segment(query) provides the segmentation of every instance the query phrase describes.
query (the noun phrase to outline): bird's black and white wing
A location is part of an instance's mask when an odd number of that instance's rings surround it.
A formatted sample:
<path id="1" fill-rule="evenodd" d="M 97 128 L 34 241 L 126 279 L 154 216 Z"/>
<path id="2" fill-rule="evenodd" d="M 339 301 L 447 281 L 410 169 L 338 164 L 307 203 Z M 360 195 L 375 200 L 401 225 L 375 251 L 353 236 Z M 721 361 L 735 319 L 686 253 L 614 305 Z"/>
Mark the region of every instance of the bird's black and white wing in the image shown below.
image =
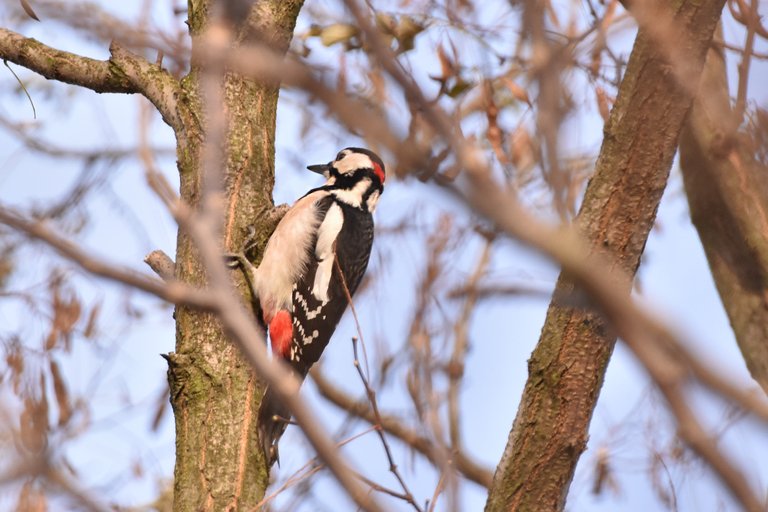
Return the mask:
<path id="1" fill-rule="evenodd" d="M 312 257 L 303 276 L 295 283 L 292 295 L 293 309 L 293 340 L 288 361 L 301 377 L 305 376 L 309 369 L 320 357 L 349 303 L 345 286 L 350 296 L 354 294 L 366 270 L 373 239 L 373 221 L 370 213 L 330 198 L 331 202 L 319 230 Z"/>

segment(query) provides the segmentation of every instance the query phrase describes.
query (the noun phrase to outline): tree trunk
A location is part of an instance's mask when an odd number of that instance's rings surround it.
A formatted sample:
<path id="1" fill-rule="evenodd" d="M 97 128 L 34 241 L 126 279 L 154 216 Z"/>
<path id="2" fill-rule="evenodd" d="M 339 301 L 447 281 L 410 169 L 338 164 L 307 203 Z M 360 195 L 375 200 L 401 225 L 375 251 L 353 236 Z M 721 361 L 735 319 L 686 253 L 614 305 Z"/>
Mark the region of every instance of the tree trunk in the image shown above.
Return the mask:
<path id="1" fill-rule="evenodd" d="M 680 163 L 692 219 L 703 245 L 715 283 L 744 358 L 753 377 L 768 394 L 768 170 L 756 161 L 745 136 L 736 130 L 741 119 L 735 119 L 731 109 L 723 51 L 710 49 L 700 89 L 681 136 L 680 145 Z"/>
<path id="2" fill-rule="evenodd" d="M 634 276 L 663 192 L 676 148 L 678 136 L 691 102 L 690 82 L 698 80 L 706 51 L 724 3 L 720 0 L 682 1 L 669 8 L 663 8 L 660 16 L 637 16 L 641 26 L 613 109 L 604 129 L 604 139 L 593 176 L 588 186 L 577 220 L 577 225 L 594 250 L 606 253 L 618 268 Z M 485 510 L 556 511 L 563 509 L 576 464 L 586 445 L 589 424 L 616 339 L 598 312 L 573 305 L 574 287 L 566 275 L 560 275 L 540 338 L 529 362 L 529 375 L 507 445 L 495 475 Z M 685 62 L 686 80 L 680 80 L 682 70 L 672 67 Z M 658 32 L 666 16 L 669 22 L 667 34 Z M 616 283 L 629 293 L 632 284 Z"/>
<path id="3" fill-rule="evenodd" d="M 169 355 L 169 380 L 176 427 L 176 463 L 174 475 L 174 511 L 195 511 L 250 510 L 263 498 L 269 479 L 269 466 L 263 455 L 257 434 L 256 415 L 264 386 L 222 331 L 219 323 L 213 316 L 177 306 L 176 313 L 176 352 Z M 261 248 L 274 227 L 269 214 L 273 206 L 271 195 L 274 183 L 274 136 L 279 84 L 259 82 L 229 73 L 225 79 L 223 108 L 228 118 L 225 180 L 226 200 L 222 248 L 239 251 L 250 224 L 256 228 L 256 238 Z M 182 199 L 196 208 L 200 198 L 203 107 L 199 95 L 199 69 L 194 67 L 182 82 L 183 100 L 192 112 L 177 135 L 177 150 Z M 268 0 L 253 3 L 246 22 L 235 34 L 236 46 L 255 37 L 286 51 L 302 1 Z M 196 251 L 188 235 L 180 230 L 177 242 L 176 267 L 178 280 L 204 287 L 205 277 Z M 210 21 L 211 4 L 190 0 L 188 17 L 193 45 Z M 245 298 L 247 292 L 244 283 L 239 283 Z"/>

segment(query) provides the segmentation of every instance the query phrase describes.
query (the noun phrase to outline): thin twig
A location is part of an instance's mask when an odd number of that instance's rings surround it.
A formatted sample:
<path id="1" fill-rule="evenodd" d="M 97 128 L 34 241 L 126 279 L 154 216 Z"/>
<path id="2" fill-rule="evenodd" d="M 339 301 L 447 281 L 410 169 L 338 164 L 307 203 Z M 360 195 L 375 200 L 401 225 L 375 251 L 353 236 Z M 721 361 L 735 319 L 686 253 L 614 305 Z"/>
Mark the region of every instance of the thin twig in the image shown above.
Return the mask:
<path id="1" fill-rule="evenodd" d="M 210 284 L 210 294 L 217 304 L 217 312 L 224 328 L 256 373 L 266 381 L 270 388 L 292 413 L 307 438 L 352 500 L 362 509 L 372 511 L 383 511 L 382 507 L 361 485 L 333 442 L 321 428 L 314 415 L 299 395 L 300 383 L 283 361 L 269 359 L 263 348 L 265 344 L 264 335 L 257 326 L 237 294 L 223 261 L 219 232 L 223 203 L 219 192 L 223 186 L 218 168 L 223 158 L 222 147 L 203 148 L 203 189 L 208 196 L 202 198 L 202 213 L 192 212 L 177 217 L 181 228 L 187 231 L 197 247 Z M 216 62 L 214 68 L 203 73 L 207 74 L 223 69 L 224 55 L 231 51 L 228 44 L 229 36 L 221 25 L 208 29 L 209 44 L 202 44 L 213 54 L 210 62 Z M 203 77 L 202 89 L 208 112 L 215 113 L 221 97 L 220 82 L 223 75 Z M 223 141 L 227 122 L 220 120 L 208 124 L 208 129 L 222 133 L 207 132 L 206 146 L 218 146 L 215 141 Z"/>
<path id="2" fill-rule="evenodd" d="M 131 286 L 157 296 L 174 304 L 183 304 L 194 308 L 211 311 L 217 309 L 215 301 L 207 292 L 193 288 L 177 281 L 166 283 L 128 268 L 124 268 L 114 264 L 107 263 L 95 257 L 88 251 L 77 246 L 68 240 L 55 233 L 42 222 L 25 218 L 18 213 L 0 205 L 0 222 L 48 245 L 61 255 L 77 264 L 89 273 Z"/>
<path id="3" fill-rule="evenodd" d="M 746 108 L 747 93 L 749 78 L 749 73 L 756 32 L 759 23 L 758 4 L 758 0 L 751 0 L 748 12 L 747 7 L 744 0 L 737 0 L 742 18 L 745 18 L 746 32 L 743 54 L 741 61 L 738 67 L 738 73 L 739 77 L 737 89 L 737 95 L 733 111 L 735 119 L 740 123 L 743 119 Z"/>
<path id="4" fill-rule="evenodd" d="M 452 450 L 456 451 L 461 449 L 461 437 L 460 416 L 459 395 L 461 382 L 464 374 L 464 363 L 469 344 L 468 333 L 469 320 L 477 302 L 478 296 L 476 290 L 477 284 L 484 274 L 489 263 L 493 241 L 490 237 L 484 245 L 481 255 L 473 272 L 468 279 L 466 286 L 468 292 L 461 312 L 458 319 L 454 325 L 454 346 L 448 366 L 448 375 L 449 379 L 448 396 L 449 436 Z"/>
<path id="5" fill-rule="evenodd" d="M 360 360 L 357 354 L 357 337 L 352 336 L 352 350 L 355 359 L 353 363 L 362 382 L 371 405 L 376 422 L 376 430 L 389 462 L 389 469 L 395 477 L 403 490 L 403 499 L 409 503 L 419 512 L 421 512 L 421 509 L 414 499 L 412 494 L 399 471 L 388 442 L 381 427 L 381 416 L 379 413 L 379 407 L 376 401 L 376 393 L 371 386 L 360 364 Z M 347 285 L 347 280 L 342 271 L 338 258 L 334 258 L 334 264 L 341 280 L 341 284 L 354 317 L 358 335 L 362 334 L 352 300 L 352 296 Z"/>
<path id="6" fill-rule="evenodd" d="M 297 470 L 276 490 L 264 498 L 251 509 L 251 512 L 255 512 L 274 499 L 280 494 L 290 488 L 309 478 L 326 467 L 317 457 L 313 457 Z M 376 430 L 376 426 L 371 427 L 342 441 L 337 444 L 338 449 Z"/>
<path id="7" fill-rule="evenodd" d="M 442 471 L 439 479 L 434 491 L 428 507 L 427 512 L 434 512 L 436 506 L 440 495 L 445 485 L 449 471 Z"/>
<path id="8" fill-rule="evenodd" d="M 402 498 L 412 506 L 416 511 L 421 512 L 421 508 L 416 502 L 400 472 L 392 454 L 391 449 L 381 426 L 382 422 L 378 407 L 376 396 L 376 392 L 372 389 L 367 378 L 361 368 L 358 356 L 357 343 L 357 338 L 353 336 L 352 341 L 354 359 L 353 363 L 365 388 L 366 394 L 371 405 L 376 422 L 375 426 L 388 460 L 389 464 L 389 469 L 395 477 L 403 490 L 403 494 Z"/>
<path id="9" fill-rule="evenodd" d="M 353 363 L 359 375 L 364 387 L 374 413 L 376 430 L 386 454 L 389 464 L 389 469 L 394 475 L 403 490 L 403 499 L 414 507 L 415 511 L 422 512 L 399 471 L 384 433 L 381 427 L 381 417 L 379 413 L 375 392 L 370 385 L 369 381 L 361 367 L 358 355 L 358 337 L 352 337 L 352 342 L 354 359 Z M 352 297 L 347 285 L 346 280 L 337 258 L 335 258 L 334 263 L 341 280 L 342 286 L 349 304 L 352 310 L 358 330 L 358 334 L 361 334 L 360 326 L 353 306 Z"/>
<path id="10" fill-rule="evenodd" d="M 11 67 L 6 59 L 4 59 L 3 62 L 6 67 L 13 75 L 24 92 L 31 106 L 33 114 L 33 119 L 37 119 L 35 105 L 29 92 L 23 82 Z"/>
<path id="11" fill-rule="evenodd" d="M 337 387 L 321 373 L 320 368 L 315 368 L 310 372 L 320 394 L 333 404 L 350 414 L 380 428 L 398 439 L 407 446 L 423 455 L 434 465 L 442 465 L 443 453 L 443 447 L 438 448 L 433 441 L 406 427 L 403 421 L 392 415 L 381 415 L 379 424 L 371 411 L 371 407 L 368 401 L 358 401 Z M 462 475 L 469 480 L 483 487 L 489 487 L 493 476 L 491 469 L 480 465 L 463 452 L 452 453 L 452 466 Z"/>

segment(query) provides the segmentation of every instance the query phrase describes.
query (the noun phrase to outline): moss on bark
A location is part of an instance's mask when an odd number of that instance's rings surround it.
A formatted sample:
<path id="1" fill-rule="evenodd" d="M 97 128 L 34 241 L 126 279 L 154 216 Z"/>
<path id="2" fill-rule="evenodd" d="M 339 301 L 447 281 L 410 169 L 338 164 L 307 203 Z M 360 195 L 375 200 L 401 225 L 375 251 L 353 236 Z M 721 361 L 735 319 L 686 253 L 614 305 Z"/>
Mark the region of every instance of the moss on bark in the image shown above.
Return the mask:
<path id="1" fill-rule="evenodd" d="M 257 436 L 256 414 L 263 392 L 263 384 L 227 338 L 218 321 L 210 315 L 179 306 L 175 313 L 177 326 L 176 351 L 169 356 L 169 380 L 176 425 L 176 466 L 174 476 L 174 510 L 180 512 L 194 510 L 250 510 L 263 498 L 269 479 L 269 467 L 263 456 Z M 225 78 L 224 98 L 228 121 L 225 180 L 226 201 L 222 247 L 240 249 L 250 224 L 255 226 L 259 240 L 265 240 L 274 228 L 272 217 L 267 214 L 273 206 L 271 196 L 274 183 L 274 143 L 278 85 L 257 81 L 230 73 Z M 181 197 L 195 208 L 200 200 L 200 152 L 204 138 L 201 127 L 203 112 L 198 90 L 198 71 L 194 69 L 181 82 L 188 111 L 182 132 L 177 134 Z M 240 26 L 241 33 L 270 33 L 283 50 L 287 48 L 302 1 L 271 0 L 256 3 L 252 9 L 264 12 L 264 5 L 273 5 L 272 16 L 260 16 L 255 24 Z M 205 280 L 195 247 L 184 231 L 178 234 L 176 259 L 177 279 L 203 287 Z M 204 30 L 211 9 L 208 1 L 189 1 L 190 32 L 194 38 Z M 247 288 L 242 281 L 239 288 L 246 298 Z"/>

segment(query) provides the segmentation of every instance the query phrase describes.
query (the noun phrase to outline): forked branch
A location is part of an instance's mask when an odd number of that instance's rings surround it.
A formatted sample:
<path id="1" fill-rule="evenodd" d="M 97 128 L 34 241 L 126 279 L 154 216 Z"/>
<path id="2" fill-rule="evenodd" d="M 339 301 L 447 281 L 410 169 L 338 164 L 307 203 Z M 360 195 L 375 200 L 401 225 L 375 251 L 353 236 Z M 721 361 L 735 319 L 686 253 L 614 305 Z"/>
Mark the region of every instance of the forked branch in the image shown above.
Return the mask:
<path id="1" fill-rule="evenodd" d="M 177 131 L 182 126 L 178 100 L 181 95 L 181 89 L 176 79 L 157 64 L 153 64 L 121 47 L 114 41 L 110 46 L 111 58 L 105 61 L 93 59 L 53 48 L 33 39 L 0 27 L 0 58 L 27 68 L 38 73 L 46 78 L 90 89 L 98 93 L 139 93 L 146 97 L 161 113 L 165 122 Z"/>

